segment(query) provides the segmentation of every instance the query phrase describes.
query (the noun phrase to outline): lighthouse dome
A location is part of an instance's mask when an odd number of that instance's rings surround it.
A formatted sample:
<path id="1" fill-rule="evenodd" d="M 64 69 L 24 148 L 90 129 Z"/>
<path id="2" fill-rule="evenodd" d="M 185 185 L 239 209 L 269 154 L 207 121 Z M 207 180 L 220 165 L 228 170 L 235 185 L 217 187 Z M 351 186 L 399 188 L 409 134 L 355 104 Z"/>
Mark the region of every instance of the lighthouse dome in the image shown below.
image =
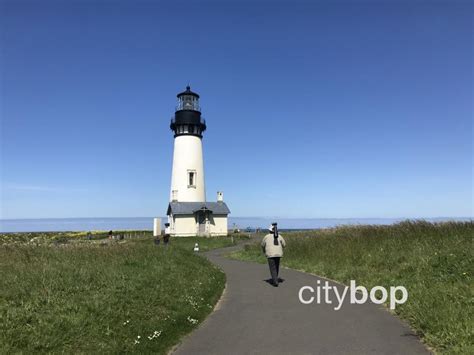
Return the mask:
<path id="1" fill-rule="evenodd" d="M 199 102 L 199 95 L 191 90 L 189 84 L 184 92 L 177 94 L 178 102 L 175 112 L 175 117 L 171 120 L 170 127 L 174 132 L 176 137 L 182 135 L 193 135 L 202 138 L 202 134 L 206 129 L 206 125 L 205 120 L 201 118 L 201 114 Z"/>
<path id="2" fill-rule="evenodd" d="M 182 92 L 177 94 L 177 97 L 180 98 L 180 97 L 185 95 L 189 95 L 199 98 L 199 95 L 196 93 L 192 91 L 191 90 L 190 86 L 188 86 L 190 85 L 186 86 L 186 90 Z"/>
<path id="3" fill-rule="evenodd" d="M 176 111 L 187 110 L 200 112 L 199 101 L 199 95 L 191 90 L 189 84 L 186 88 L 186 90 L 178 94 L 177 93 L 178 103 L 176 109 Z"/>

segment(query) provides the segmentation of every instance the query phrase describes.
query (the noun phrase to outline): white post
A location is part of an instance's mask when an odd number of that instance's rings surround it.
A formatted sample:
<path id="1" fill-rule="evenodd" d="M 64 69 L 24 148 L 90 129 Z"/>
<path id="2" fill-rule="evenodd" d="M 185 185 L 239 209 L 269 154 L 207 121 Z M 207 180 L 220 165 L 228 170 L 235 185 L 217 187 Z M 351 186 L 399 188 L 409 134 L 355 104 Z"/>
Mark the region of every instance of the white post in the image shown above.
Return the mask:
<path id="1" fill-rule="evenodd" d="M 154 218 L 154 222 L 153 235 L 154 237 L 161 236 L 161 218 L 157 217 L 159 218 Z"/>

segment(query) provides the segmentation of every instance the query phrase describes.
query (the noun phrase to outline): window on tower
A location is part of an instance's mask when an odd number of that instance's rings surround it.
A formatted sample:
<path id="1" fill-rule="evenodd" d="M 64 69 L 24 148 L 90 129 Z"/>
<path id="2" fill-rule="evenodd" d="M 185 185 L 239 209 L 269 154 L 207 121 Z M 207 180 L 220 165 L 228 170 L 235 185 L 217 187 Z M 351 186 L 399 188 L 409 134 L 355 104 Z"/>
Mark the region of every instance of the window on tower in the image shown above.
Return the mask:
<path id="1" fill-rule="evenodd" d="M 196 186 L 195 182 L 196 178 L 196 172 L 194 171 L 188 171 L 188 188 L 193 187 L 191 188 L 195 188 Z"/>

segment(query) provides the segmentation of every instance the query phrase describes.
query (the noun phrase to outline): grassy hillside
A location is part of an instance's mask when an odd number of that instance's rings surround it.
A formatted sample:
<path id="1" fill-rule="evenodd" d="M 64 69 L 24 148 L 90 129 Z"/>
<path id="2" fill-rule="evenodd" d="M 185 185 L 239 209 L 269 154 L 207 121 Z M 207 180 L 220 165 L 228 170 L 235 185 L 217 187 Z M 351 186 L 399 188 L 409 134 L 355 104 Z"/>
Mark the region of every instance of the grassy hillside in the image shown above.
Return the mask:
<path id="1" fill-rule="evenodd" d="M 358 284 L 368 287 L 379 285 L 386 287 L 402 285 L 408 289 L 410 299 L 403 305 L 397 306 L 396 311 L 402 318 L 406 319 L 425 341 L 439 351 L 450 353 L 474 353 L 474 286 L 473 282 L 474 270 L 474 222 L 433 223 L 408 221 L 391 226 L 350 226 L 310 232 L 296 232 L 283 234 L 288 243 L 282 263 L 286 266 L 324 276 L 348 284 L 352 278 Z M 233 258 L 265 262 L 259 246 L 248 246 L 244 251 L 233 254 Z"/>
<path id="2" fill-rule="evenodd" d="M 136 230 L 134 231 L 114 231 L 115 239 L 109 240 L 107 231 L 77 232 L 66 231 L 64 232 L 30 232 L 8 233 L 0 233 L 0 245 L 4 244 L 15 245 L 28 245 L 32 246 L 45 245 L 68 246 L 87 245 L 95 245 L 133 243 L 141 243 L 151 245 L 153 244 L 153 239 L 152 231 L 142 230 Z M 232 238 L 235 242 L 249 238 L 246 234 L 232 234 L 233 238 L 229 237 L 212 237 L 208 238 L 198 237 L 179 237 L 170 239 L 170 245 L 178 246 L 189 250 L 193 250 L 195 243 L 198 243 L 201 252 L 209 250 L 233 245 Z M 118 236 L 123 236 L 123 239 L 118 239 Z M 163 246 L 162 241 L 159 245 Z"/>
<path id="3" fill-rule="evenodd" d="M 154 246 L 150 238 L 112 242 L 86 241 L 78 236 L 80 242 L 63 237 L 60 244 L 31 242 L 31 235 L 23 239 L 18 235 L 17 241 L 0 244 L 0 341 L 2 353 L 22 352 L 27 353 L 63 352 L 68 353 L 112 353 L 127 352 L 164 353 L 178 341 L 180 337 L 195 328 L 209 313 L 221 295 L 225 282 L 225 275 L 205 259 L 193 254 L 189 247 L 193 240 L 183 241 L 173 240 L 168 248 Z M 217 246 L 231 244 L 227 238 L 199 239 L 202 250 Z"/>

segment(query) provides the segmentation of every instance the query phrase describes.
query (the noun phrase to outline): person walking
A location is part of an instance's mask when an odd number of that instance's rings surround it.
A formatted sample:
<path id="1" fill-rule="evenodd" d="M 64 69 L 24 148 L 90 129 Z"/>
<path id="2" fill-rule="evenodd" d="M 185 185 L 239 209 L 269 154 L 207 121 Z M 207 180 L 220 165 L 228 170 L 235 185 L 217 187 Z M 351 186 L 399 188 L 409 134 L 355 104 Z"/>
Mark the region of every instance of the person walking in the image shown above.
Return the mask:
<path id="1" fill-rule="evenodd" d="M 267 258 L 272 279 L 271 283 L 274 287 L 278 287 L 279 279 L 278 277 L 279 273 L 280 258 L 283 256 L 283 248 L 286 247 L 286 243 L 282 236 L 278 232 L 277 223 L 273 223 L 269 228 L 269 234 L 265 235 L 261 243 L 262 250 L 265 254 Z"/>
<path id="2" fill-rule="evenodd" d="M 170 225 L 169 223 L 165 223 L 165 228 L 163 241 L 165 246 L 169 246 L 168 245 L 170 238 Z"/>

